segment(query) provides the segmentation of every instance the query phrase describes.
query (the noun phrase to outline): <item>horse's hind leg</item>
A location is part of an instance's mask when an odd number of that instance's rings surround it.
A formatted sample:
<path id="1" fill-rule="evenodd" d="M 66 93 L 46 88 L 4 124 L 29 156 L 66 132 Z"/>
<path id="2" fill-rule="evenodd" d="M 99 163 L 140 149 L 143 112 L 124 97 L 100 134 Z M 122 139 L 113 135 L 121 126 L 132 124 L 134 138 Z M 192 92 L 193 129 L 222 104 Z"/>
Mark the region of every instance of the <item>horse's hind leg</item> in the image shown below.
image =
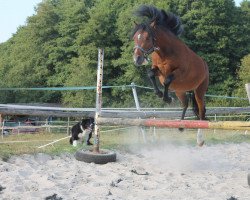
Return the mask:
<path id="1" fill-rule="evenodd" d="M 205 104 L 205 100 L 204 102 L 205 95 L 208 85 L 208 80 L 206 80 L 194 91 L 195 95 L 195 100 L 196 100 L 199 112 L 199 116 L 200 120 L 205 120 L 205 111 L 206 113 Z M 203 146 L 204 142 L 204 138 L 203 133 L 201 129 L 198 129 L 197 136 L 197 143 L 199 146 Z"/>
<path id="2" fill-rule="evenodd" d="M 207 90 L 207 85 L 209 84 L 205 81 L 194 91 L 195 97 L 195 99 L 197 103 L 199 114 L 199 119 L 201 120 L 205 120 L 205 111 L 206 113 L 205 104 L 205 94 Z"/>
<path id="3" fill-rule="evenodd" d="M 183 109 L 181 119 L 182 120 L 184 119 L 186 111 L 188 107 L 188 98 L 186 94 L 186 92 L 175 92 L 176 95 L 180 101 L 182 105 Z"/>
<path id="4" fill-rule="evenodd" d="M 168 75 L 164 82 L 164 91 L 163 100 L 168 103 L 171 103 L 172 102 L 172 98 L 170 96 L 169 98 L 168 89 L 171 83 L 174 79 L 174 74 L 170 74 L 169 77 Z"/>
<path id="5" fill-rule="evenodd" d="M 205 92 L 202 91 L 204 90 L 198 89 L 194 92 L 195 94 L 195 98 L 198 108 L 199 118 L 200 120 L 204 120 L 205 118 L 205 105 L 204 98 Z M 202 129 L 198 129 L 197 134 L 197 143 L 199 146 L 203 146 L 204 142 L 204 138 Z"/>
<path id="6" fill-rule="evenodd" d="M 152 84 L 155 92 L 157 96 L 161 98 L 163 95 L 163 94 L 159 89 L 156 83 L 156 81 L 155 77 L 157 73 L 159 70 L 158 68 L 153 68 L 149 70 L 148 71 L 148 77 L 149 77 Z"/>

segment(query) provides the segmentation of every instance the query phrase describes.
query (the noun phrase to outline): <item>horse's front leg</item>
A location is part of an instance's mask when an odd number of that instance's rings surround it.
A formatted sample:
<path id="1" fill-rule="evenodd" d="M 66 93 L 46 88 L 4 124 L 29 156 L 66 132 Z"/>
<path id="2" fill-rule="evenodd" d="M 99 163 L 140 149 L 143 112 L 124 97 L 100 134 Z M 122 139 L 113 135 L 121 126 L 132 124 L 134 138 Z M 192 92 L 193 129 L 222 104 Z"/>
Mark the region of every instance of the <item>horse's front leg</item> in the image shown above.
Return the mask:
<path id="1" fill-rule="evenodd" d="M 174 74 L 169 74 L 171 75 L 168 75 L 164 82 L 164 91 L 163 100 L 169 104 L 172 102 L 172 98 L 169 96 L 168 91 L 169 87 L 171 83 L 174 79 Z"/>
<path id="2" fill-rule="evenodd" d="M 159 90 L 158 86 L 157 86 L 155 77 L 157 73 L 159 70 L 158 68 L 153 68 L 149 70 L 148 71 L 148 77 L 149 77 L 152 84 L 155 92 L 157 96 L 161 98 L 162 96 L 163 98 L 163 93 Z"/>

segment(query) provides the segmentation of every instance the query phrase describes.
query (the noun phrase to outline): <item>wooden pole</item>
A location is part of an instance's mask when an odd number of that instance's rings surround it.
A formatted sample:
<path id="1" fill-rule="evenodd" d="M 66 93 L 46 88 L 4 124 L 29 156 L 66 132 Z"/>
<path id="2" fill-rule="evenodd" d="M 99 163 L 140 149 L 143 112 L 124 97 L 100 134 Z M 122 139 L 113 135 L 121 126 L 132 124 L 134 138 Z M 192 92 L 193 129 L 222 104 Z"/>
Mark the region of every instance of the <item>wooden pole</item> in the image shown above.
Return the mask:
<path id="1" fill-rule="evenodd" d="M 101 114 L 102 100 L 102 89 L 103 71 L 104 53 L 104 49 L 99 48 L 98 51 L 98 63 L 97 76 L 97 80 L 96 97 L 96 105 L 95 122 L 95 132 L 94 143 L 93 152 L 98 153 L 99 153 L 99 146 L 100 134 L 100 130 L 98 124 L 98 118 L 99 118 Z"/>
<path id="2" fill-rule="evenodd" d="M 209 122 L 209 129 L 219 129 L 236 130 L 250 130 L 250 121 L 218 121 L 216 122 Z"/>
<path id="3" fill-rule="evenodd" d="M 174 128 L 184 128 L 189 129 L 187 128 L 198 129 L 213 129 L 244 130 L 250 130 L 250 122 L 248 121 L 244 122 L 238 121 L 225 121 L 213 122 L 197 120 L 175 120 L 153 119 L 139 119 L 117 118 L 98 118 L 97 121 L 99 125 L 119 125 L 140 126 L 144 126 L 148 127 L 153 126 L 157 127 Z"/>
<path id="4" fill-rule="evenodd" d="M 250 83 L 246 83 L 248 84 L 245 84 L 245 86 L 247 94 L 249 101 L 250 104 Z"/>
<path id="5" fill-rule="evenodd" d="M 22 125 L 20 124 L 22 123 L 18 122 L 18 127 L 17 128 L 18 132 L 18 136 L 20 133 L 20 129 L 18 128 Z"/>
<path id="6" fill-rule="evenodd" d="M 4 132 L 4 115 L 0 114 L 0 118 L 1 132 L 2 138 L 3 140 Z"/>
<path id="7" fill-rule="evenodd" d="M 67 135 L 69 135 L 69 134 L 70 126 L 69 128 L 70 122 L 70 117 L 68 117 L 67 128 Z"/>

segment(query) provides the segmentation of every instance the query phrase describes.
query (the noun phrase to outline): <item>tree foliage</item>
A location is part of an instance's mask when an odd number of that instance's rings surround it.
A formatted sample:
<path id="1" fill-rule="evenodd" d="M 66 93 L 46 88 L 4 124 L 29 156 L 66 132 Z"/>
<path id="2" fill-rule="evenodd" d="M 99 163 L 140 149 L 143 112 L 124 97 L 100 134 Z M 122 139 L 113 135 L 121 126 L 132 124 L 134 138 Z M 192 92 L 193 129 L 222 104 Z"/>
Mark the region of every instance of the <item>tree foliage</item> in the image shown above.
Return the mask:
<path id="1" fill-rule="evenodd" d="M 242 77 L 245 73 L 244 59 L 240 65 L 241 59 L 249 53 L 250 45 L 250 4 L 248 0 L 243 1 L 240 7 L 236 7 L 233 0 L 203 0 L 199 1 L 193 0 L 122 0 L 118 1 L 112 0 L 45 0 L 36 6 L 36 14 L 28 18 L 25 26 L 20 27 L 14 35 L 7 42 L 0 44 L 0 88 L 17 87 L 37 87 L 92 86 L 96 86 L 97 50 L 100 46 L 105 49 L 104 77 L 104 85 L 116 86 L 128 85 L 134 81 L 137 85 L 150 86 L 145 70 L 151 66 L 135 67 L 132 60 L 133 43 L 131 39 L 131 32 L 135 19 L 133 15 L 134 10 L 141 4 L 150 4 L 162 9 L 170 11 L 180 16 L 185 31 L 181 38 L 187 45 L 206 60 L 209 66 L 210 76 L 209 94 L 227 95 L 242 94 L 238 92 L 239 82 L 246 81 Z M 20 102 L 56 102 L 71 106 L 84 107 L 94 106 L 95 100 L 95 94 L 92 89 L 83 91 L 49 92 L 6 91 L 0 95 L 1 103 Z M 124 86 L 123 90 L 114 88 L 104 90 L 104 106 L 133 106 L 133 99 L 131 89 Z M 161 99 L 156 98 L 152 91 L 147 89 L 138 89 L 139 96 L 143 106 L 149 106 L 164 105 Z"/>

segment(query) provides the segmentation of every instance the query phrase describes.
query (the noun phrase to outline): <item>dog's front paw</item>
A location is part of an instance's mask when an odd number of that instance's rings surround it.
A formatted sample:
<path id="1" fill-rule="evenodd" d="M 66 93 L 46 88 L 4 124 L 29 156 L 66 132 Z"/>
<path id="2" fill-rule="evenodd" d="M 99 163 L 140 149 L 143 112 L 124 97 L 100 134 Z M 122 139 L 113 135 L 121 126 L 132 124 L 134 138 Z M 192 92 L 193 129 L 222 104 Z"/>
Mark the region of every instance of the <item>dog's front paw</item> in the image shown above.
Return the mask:
<path id="1" fill-rule="evenodd" d="M 73 142 L 73 146 L 76 147 L 77 145 L 77 140 L 74 140 Z"/>

